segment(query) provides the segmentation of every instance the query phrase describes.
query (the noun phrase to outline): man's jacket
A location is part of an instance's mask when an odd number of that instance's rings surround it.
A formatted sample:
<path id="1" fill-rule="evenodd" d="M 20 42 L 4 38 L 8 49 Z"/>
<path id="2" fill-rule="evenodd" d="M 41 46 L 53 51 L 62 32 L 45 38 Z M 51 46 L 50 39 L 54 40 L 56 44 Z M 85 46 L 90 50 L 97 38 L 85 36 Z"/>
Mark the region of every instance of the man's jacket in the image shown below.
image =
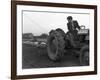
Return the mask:
<path id="1" fill-rule="evenodd" d="M 77 29 L 76 28 L 80 29 L 80 26 L 79 26 L 77 21 L 74 20 L 74 21 L 67 23 L 67 26 L 69 31 L 73 31 Z"/>

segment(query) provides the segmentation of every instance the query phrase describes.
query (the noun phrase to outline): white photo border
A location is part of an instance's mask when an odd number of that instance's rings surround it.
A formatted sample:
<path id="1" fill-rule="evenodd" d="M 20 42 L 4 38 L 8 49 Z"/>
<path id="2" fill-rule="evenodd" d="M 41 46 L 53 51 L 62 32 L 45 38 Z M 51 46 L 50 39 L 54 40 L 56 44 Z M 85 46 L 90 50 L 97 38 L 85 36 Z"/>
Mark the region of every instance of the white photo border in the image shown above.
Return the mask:
<path id="1" fill-rule="evenodd" d="M 94 71 L 94 35 L 93 37 L 94 33 L 94 10 L 92 9 L 87 9 L 67 8 L 53 7 L 37 6 L 31 6 L 21 5 L 17 5 L 17 75 L 28 75 L 33 74 L 31 75 L 42 74 L 59 73 L 63 73 L 76 72 L 81 72 L 90 71 Z M 84 13 L 89 13 L 90 15 L 91 20 L 90 23 L 91 23 L 90 26 L 91 26 L 90 29 L 90 65 L 88 66 L 70 67 L 66 67 L 52 68 L 48 68 L 32 69 L 22 69 L 22 16 L 21 14 L 22 10 L 31 10 L 46 11 L 55 11 L 66 12 L 70 11 L 72 12 L 76 12 L 81 13 L 79 12 Z"/>

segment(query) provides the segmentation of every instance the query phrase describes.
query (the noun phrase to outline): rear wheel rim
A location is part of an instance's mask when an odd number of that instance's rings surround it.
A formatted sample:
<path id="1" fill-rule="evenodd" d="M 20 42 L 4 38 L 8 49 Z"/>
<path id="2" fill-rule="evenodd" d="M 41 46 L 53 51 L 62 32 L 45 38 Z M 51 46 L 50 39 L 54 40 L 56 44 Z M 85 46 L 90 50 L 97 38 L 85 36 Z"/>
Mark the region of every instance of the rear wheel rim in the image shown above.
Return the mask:
<path id="1" fill-rule="evenodd" d="M 55 38 L 51 40 L 50 45 L 50 50 L 52 54 L 52 55 L 56 55 L 57 49 L 57 40 Z"/>
<path id="2" fill-rule="evenodd" d="M 50 37 L 48 45 L 50 47 L 47 47 L 48 51 L 49 51 L 48 54 L 50 59 L 55 60 L 56 60 L 57 56 L 58 49 L 57 45 L 58 45 L 57 39 L 54 37 Z"/>

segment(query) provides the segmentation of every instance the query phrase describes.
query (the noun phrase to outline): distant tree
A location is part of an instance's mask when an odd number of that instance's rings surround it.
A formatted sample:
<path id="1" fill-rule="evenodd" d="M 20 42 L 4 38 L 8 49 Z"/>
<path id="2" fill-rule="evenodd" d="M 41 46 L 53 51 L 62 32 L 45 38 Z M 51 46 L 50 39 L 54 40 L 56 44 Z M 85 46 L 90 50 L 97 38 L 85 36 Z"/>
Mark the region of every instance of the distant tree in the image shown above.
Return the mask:
<path id="1" fill-rule="evenodd" d="M 35 36 L 31 33 L 23 33 L 23 39 L 33 39 L 34 37 Z"/>
<path id="2" fill-rule="evenodd" d="M 44 33 L 43 32 L 40 36 L 43 38 L 47 38 L 48 36 L 48 34 Z"/>

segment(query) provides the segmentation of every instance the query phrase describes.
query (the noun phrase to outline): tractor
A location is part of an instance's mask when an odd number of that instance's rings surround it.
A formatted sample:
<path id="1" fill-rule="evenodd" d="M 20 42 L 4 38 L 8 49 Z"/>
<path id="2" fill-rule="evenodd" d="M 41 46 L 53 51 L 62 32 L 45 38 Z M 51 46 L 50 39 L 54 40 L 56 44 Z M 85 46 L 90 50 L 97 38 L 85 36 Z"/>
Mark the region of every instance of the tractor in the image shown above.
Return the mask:
<path id="1" fill-rule="evenodd" d="M 77 55 L 80 63 L 80 65 L 89 65 L 89 29 L 86 29 L 85 26 L 80 26 L 81 28 L 78 32 L 77 34 L 78 36 L 77 35 L 78 39 L 76 40 L 72 37 L 76 37 L 74 36 L 72 36 L 72 34 L 68 32 L 65 33 L 61 28 L 56 28 L 58 29 L 52 30 L 50 31 L 49 34 L 47 41 L 47 53 L 49 58 L 53 61 L 57 61 L 61 60 L 66 52 L 68 52 L 73 51 L 73 52 L 75 55 L 76 57 Z"/>

